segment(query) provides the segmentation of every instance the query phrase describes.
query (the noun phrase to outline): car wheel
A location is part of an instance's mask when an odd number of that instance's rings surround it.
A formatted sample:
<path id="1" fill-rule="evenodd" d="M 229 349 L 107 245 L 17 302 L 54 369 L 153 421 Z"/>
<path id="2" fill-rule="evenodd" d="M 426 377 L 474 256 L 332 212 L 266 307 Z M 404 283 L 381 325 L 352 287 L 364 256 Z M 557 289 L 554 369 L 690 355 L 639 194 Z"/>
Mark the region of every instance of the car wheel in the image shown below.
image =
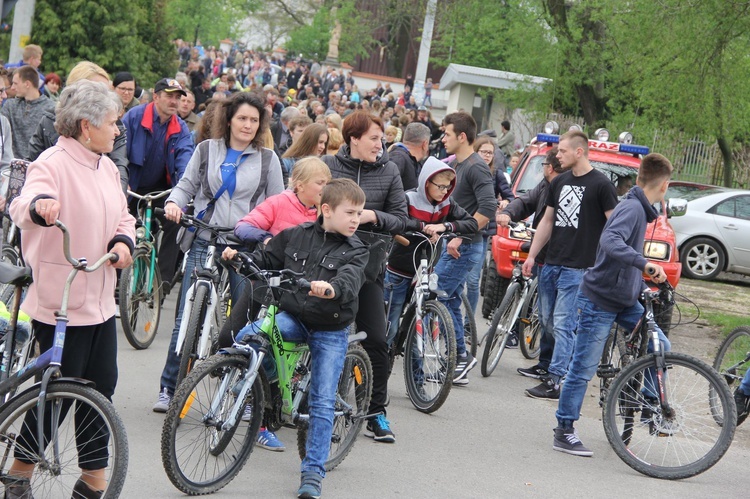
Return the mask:
<path id="1" fill-rule="evenodd" d="M 723 248 L 715 240 L 706 238 L 697 238 L 686 242 L 680 252 L 680 258 L 682 263 L 683 275 L 690 278 L 702 280 L 708 280 L 716 278 L 720 272 L 722 272 L 725 266 L 726 258 Z"/>

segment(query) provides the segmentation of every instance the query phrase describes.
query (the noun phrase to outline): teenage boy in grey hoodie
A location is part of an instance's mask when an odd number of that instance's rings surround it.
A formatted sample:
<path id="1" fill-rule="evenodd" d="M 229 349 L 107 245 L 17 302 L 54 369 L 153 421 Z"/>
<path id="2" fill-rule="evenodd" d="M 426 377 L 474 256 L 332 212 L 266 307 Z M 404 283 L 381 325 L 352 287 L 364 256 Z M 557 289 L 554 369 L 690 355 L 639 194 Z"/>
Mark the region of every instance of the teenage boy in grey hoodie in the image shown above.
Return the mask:
<path id="1" fill-rule="evenodd" d="M 661 266 L 647 261 L 642 255 L 646 226 L 659 216 L 652 204 L 663 201 L 673 168 L 668 159 L 658 154 L 649 154 L 643 158 L 635 185 L 616 207 L 606 223 L 600 238 L 594 267 L 587 270 L 580 285 L 576 301 L 578 313 L 577 330 L 574 352 L 560 396 L 556 415 L 559 425 L 554 430 L 553 449 L 574 455 L 590 457 L 594 453 L 585 447 L 576 434 L 573 424 L 579 417 L 588 382 L 596 372 L 607 337 L 614 321 L 629 331 L 633 330 L 643 314 L 644 309 L 638 298 L 645 285 L 641 274 L 648 272 L 654 282 L 661 283 L 667 279 Z M 659 331 L 663 351 L 669 351 L 670 345 L 666 337 Z"/>

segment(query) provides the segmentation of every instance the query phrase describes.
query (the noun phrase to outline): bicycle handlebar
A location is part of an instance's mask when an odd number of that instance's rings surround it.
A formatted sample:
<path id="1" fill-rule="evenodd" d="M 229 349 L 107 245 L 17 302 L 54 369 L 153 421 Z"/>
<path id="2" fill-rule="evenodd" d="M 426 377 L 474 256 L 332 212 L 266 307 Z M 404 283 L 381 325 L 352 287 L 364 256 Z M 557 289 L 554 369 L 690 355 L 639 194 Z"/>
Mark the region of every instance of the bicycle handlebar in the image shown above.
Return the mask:
<path id="1" fill-rule="evenodd" d="M 507 225 L 515 232 L 526 232 L 530 234 L 535 234 L 537 229 L 534 229 L 522 222 L 511 222 Z"/>
<path id="2" fill-rule="evenodd" d="M 289 282 L 293 285 L 296 285 L 301 291 L 309 291 L 311 288 L 311 282 L 302 277 L 302 273 L 295 272 L 288 269 L 276 270 L 265 270 L 258 268 L 250 256 L 239 251 L 235 256 L 234 259 L 246 265 L 252 272 L 252 273 L 268 283 L 272 287 L 279 287 L 270 283 L 271 277 L 277 277 L 286 278 L 285 282 Z M 332 293 L 330 289 L 326 289 L 325 296 L 330 296 Z"/>
<path id="3" fill-rule="evenodd" d="M 212 233 L 217 238 L 221 236 L 231 239 L 237 239 L 231 236 L 222 233 L 231 232 L 233 235 L 234 227 L 230 227 L 213 225 L 202 220 L 193 215 L 183 213 L 180 220 L 179 225 L 188 228 L 195 228 L 198 230 L 206 230 Z M 157 208 L 159 207 L 153 209 L 156 216 L 164 216 L 165 212 L 163 208 Z M 242 241 L 236 240 L 238 242 Z"/>
<path id="4" fill-rule="evenodd" d="M 140 200 L 145 200 L 148 202 L 162 198 L 168 195 L 172 192 L 172 188 L 164 191 L 152 193 L 144 194 L 146 195 L 141 195 L 129 190 L 126 191 L 128 195 Z"/>
<path id="5" fill-rule="evenodd" d="M 60 229 L 63 234 L 63 251 L 66 259 L 72 266 L 78 270 L 82 270 L 86 272 L 93 272 L 100 268 L 105 263 L 108 261 L 114 263 L 119 260 L 119 256 L 115 253 L 110 252 L 104 255 L 92 265 L 89 266 L 87 260 L 84 258 L 76 259 L 71 256 L 70 247 L 70 236 L 67 228 L 61 220 L 56 220 L 55 225 Z"/>

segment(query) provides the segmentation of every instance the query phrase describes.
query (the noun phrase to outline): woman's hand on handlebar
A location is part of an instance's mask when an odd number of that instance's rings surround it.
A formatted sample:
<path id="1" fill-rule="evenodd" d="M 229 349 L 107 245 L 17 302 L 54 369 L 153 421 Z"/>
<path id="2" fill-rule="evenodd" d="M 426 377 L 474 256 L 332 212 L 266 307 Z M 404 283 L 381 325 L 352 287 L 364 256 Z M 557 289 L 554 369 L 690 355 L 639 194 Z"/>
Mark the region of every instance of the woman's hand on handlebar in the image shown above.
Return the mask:
<path id="1" fill-rule="evenodd" d="M 172 222 L 179 223 L 181 219 L 183 213 L 181 208 L 177 204 L 173 202 L 167 202 L 164 207 L 165 217 Z"/>
<path id="2" fill-rule="evenodd" d="M 311 281 L 309 295 L 325 299 L 331 299 L 335 297 L 335 292 L 333 286 L 329 283 L 325 281 Z"/>
<path id="3" fill-rule="evenodd" d="M 117 269 L 123 269 L 129 267 L 132 263 L 132 257 L 130 252 L 130 248 L 125 244 L 121 242 L 117 242 L 109 252 L 117 254 L 119 259 L 115 262 L 109 261 L 105 262 L 107 266 L 111 266 Z"/>
<path id="4" fill-rule="evenodd" d="M 59 201 L 51 198 L 42 198 L 34 202 L 34 209 L 38 215 L 45 220 L 46 224 L 50 226 L 54 225 L 59 216 L 61 206 L 60 205 Z"/>
<path id="5" fill-rule="evenodd" d="M 226 247 L 222 253 L 221 257 L 222 257 L 223 260 L 231 261 L 237 255 L 238 251 L 229 247 Z"/>

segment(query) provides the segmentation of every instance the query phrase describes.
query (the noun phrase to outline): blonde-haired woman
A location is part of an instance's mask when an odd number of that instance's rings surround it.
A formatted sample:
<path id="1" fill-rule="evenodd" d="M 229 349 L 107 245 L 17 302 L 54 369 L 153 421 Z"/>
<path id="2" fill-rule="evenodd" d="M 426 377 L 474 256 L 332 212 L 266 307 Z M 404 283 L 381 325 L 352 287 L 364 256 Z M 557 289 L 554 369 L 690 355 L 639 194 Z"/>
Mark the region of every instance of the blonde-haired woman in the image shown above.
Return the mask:
<path id="1" fill-rule="evenodd" d="M 29 144 L 29 161 L 35 161 L 43 151 L 55 145 L 60 135 L 54 127 L 56 117 L 55 113 L 49 112 L 43 116 Z M 128 170 L 127 146 L 125 128 L 120 118 L 123 110 L 121 106 L 118 116 L 117 125 L 119 134 L 115 139 L 114 147 L 107 155 L 115 164 L 120 174 L 120 181 L 123 192 L 127 192 L 129 175 Z M 79 81 L 85 80 L 104 83 L 111 88 L 111 84 L 108 73 L 95 63 L 88 61 L 81 61 L 70 71 L 66 83 L 69 86 Z"/>

